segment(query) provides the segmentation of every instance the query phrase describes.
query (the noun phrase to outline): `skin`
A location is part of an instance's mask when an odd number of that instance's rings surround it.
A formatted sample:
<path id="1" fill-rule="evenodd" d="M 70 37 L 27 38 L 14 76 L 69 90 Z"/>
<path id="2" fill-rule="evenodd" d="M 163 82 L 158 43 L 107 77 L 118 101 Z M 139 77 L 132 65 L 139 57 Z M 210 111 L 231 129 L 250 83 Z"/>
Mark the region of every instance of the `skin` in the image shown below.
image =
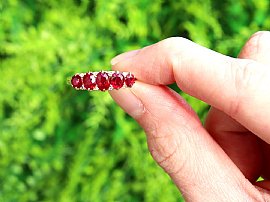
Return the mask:
<path id="1" fill-rule="evenodd" d="M 111 62 L 114 70 L 133 72 L 138 80 L 131 89 L 123 89 L 110 92 L 114 100 L 142 126 L 146 133 L 149 149 L 154 159 L 172 179 L 187 201 L 270 201 L 270 73 L 270 32 L 263 31 L 254 34 L 243 47 L 238 58 L 232 58 L 218 53 L 198 45 L 186 39 L 177 37 L 166 39 L 157 43 L 141 49 L 124 53 L 114 58 Z M 208 103 L 211 107 L 204 127 L 196 114 L 180 95 L 165 86 L 175 82 L 186 93 Z M 265 177 L 263 182 L 255 182 L 261 176 Z"/>

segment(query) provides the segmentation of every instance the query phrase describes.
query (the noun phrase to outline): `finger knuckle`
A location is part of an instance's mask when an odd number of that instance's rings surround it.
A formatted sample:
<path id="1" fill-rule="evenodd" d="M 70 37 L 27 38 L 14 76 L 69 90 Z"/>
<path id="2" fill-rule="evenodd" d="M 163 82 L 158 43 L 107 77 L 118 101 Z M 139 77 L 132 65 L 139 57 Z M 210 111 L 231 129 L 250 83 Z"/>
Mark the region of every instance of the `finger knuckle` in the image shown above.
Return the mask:
<path id="1" fill-rule="evenodd" d="M 160 146 L 154 147 L 156 148 L 152 150 L 151 154 L 158 164 L 168 173 L 172 173 L 178 170 L 178 163 L 175 157 L 177 153 L 177 148 L 174 148 L 173 151 L 171 147 L 169 150 L 171 151 L 168 151 L 168 148 L 165 148 L 161 146 L 163 145 L 158 145 Z"/>
<path id="2" fill-rule="evenodd" d="M 169 174 L 177 173 L 181 171 L 185 166 L 183 166 L 183 161 L 179 162 L 178 159 L 177 154 L 178 156 L 178 149 L 175 147 L 173 147 L 167 148 L 160 144 L 150 149 L 150 151 L 152 156 L 159 165 L 160 166 Z"/>
<path id="3" fill-rule="evenodd" d="M 164 53 L 169 56 L 174 55 L 179 55 L 179 53 L 183 50 L 185 50 L 185 46 L 186 48 L 189 43 L 189 40 L 185 38 L 181 37 L 172 37 L 165 39 L 159 42 L 157 45 L 160 46 L 161 49 L 164 50 Z"/>
<path id="4" fill-rule="evenodd" d="M 171 48 L 174 47 L 178 47 L 184 44 L 188 41 L 188 39 L 181 37 L 170 37 L 166 39 L 165 39 L 160 42 L 160 45 Z"/>
<path id="5" fill-rule="evenodd" d="M 176 71 L 180 72 L 181 69 L 179 67 L 181 66 L 182 62 L 182 52 L 185 51 L 186 51 L 186 47 L 188 47 L 190 42 L 188 39 L 181 37 L 171 37 L 161 41 L 160 45 L 164 51 L 164 55 L 166 59 L 167 63 L 166 65 L 169 66 L 172 71 L 171 74 L 173 75 Z M 175 70 L 176 68 L 177 70 L 177 71 Z"/>
<path id="6" fill-rule="evenodd" d="M 158 127 L 152 128 L 151 132 L 148 131 L 148 146 L 151 154 L 154 160 L 169 174 L 180 172 L 183 168 L 185 164 L 185 161 L 183 156 L 182 156 L 180 161 L 179 154 L 179 147 L 180 149 L 179 140 L 175 137 L 179 137 L 174 134 L 175 132 L 169 127 L 160 126 Z"/>
<path id="7" fill-rule="evenodd" d="M 253 79 L 252 79 L 255 73 L 256 67 L 255 61 L 251 60 L 246 60 L 242 62 L 240 61 L 236 61 L 231 64 L 231 70 L 235 91 L 235 95 L 231 102 L 229 113 L 232 117 L 237 117 L 243 106 L 243 102 L 245 101 L 245 97 L 248 96 L 247 92 L 253 84 Z"/>
<path id="8" fill-rule="evenodd" d="M 179 68 L 182 62 L 182 54 L 184 50 L 185 52 L 190 45 L 190 41 L 189 40 L 182 37 L 170 37 L 159 42 L 152 46 L 151 45 L 152 50 L 154 50 L 158 51 L 158 56 L 152 58 L 152 66 L 160 66 L 165 68 L 158 68 L 158 70 L 154 72 L 155 73 L 157 82 L 160 84 L 166 85 L 174 82 L 175 72 L 179 73 L 180 69 L 181 68 Z M 177 71 L 175 70 L 177 67 Z"/>

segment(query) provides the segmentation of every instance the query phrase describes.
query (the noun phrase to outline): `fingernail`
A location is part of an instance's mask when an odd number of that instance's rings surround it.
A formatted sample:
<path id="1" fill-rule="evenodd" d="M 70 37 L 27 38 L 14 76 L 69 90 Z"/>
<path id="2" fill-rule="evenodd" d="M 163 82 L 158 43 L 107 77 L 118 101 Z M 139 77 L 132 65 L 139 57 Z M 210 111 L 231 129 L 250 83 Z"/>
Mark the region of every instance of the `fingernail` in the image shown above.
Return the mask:
<path id="1" fill-rule="evenodd" d="M 137 53 L 138 55 L 139 50 L 133 50 L 131 51 L 130 51 L 123 53 L 119 55 L 118 55 L 111 60 L 111 65 L 114 65 L 119 62 L 123 60 L 127 59 L 136 55 Z"/>
<path id="2" fill-rule="evenodd" d="M 145 109 L 143 104 L 141 100 L 133 93 L 131 89 L 122 89 L 118 90 L 113 90 L 109 92 L 112 97 L 119 106 L 131 116 L 135 119 L 137 119 L 144 113 Z M 136 85 L 135 83 L 134 85 Z"/>

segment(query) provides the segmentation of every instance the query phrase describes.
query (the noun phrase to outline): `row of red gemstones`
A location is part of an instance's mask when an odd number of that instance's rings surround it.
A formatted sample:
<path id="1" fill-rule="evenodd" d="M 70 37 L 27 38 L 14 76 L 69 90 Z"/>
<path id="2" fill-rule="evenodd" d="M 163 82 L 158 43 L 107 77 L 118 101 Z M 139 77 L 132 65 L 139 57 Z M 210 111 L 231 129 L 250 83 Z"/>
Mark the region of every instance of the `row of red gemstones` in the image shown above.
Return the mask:
<path id="1" fill-rule="evenodd" d="M 113 74 L 109 75 L 108 73 L 101 71 L 102 72 L 98 72 L 95 76 L 92 72 L 87 73 L 82 76 L 79 74 L 74 75 L 71 80 L 71 84 L 74 88 L 79 89 L 94 90 L 97 86 L 99 90 L 103 91 L 107 90 L 111 87 L 114 89 L 119 89 L 124 86 L 124 84 L 128 87 L 132 87 L 132 86 L 135 82 L 135 78 L 133 74 L 129 73 L 125 76 L 122 73 L 118 72 L 114 72 Z"/>

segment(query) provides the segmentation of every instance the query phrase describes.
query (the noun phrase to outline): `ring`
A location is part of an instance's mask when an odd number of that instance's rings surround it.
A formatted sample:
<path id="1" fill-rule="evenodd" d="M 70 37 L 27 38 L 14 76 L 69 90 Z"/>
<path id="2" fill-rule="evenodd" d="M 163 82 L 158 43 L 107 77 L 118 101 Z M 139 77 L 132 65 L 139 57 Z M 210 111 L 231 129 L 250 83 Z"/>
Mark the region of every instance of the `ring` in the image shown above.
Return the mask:
<path id="1" fill-rule="evenodd" d="M 128 88 L 132 87 L 136 80 L 136 79 L 133 74 L 129 72 L 109 71 L 102 71 L 104 70 L 97 72 L 77 73 L 73 76 L 72 77 L 70 81 L 71 86 L 77 90 L 99 91 L 113 90 L 115 89 L 117 90 L 121 88 Z"/>

